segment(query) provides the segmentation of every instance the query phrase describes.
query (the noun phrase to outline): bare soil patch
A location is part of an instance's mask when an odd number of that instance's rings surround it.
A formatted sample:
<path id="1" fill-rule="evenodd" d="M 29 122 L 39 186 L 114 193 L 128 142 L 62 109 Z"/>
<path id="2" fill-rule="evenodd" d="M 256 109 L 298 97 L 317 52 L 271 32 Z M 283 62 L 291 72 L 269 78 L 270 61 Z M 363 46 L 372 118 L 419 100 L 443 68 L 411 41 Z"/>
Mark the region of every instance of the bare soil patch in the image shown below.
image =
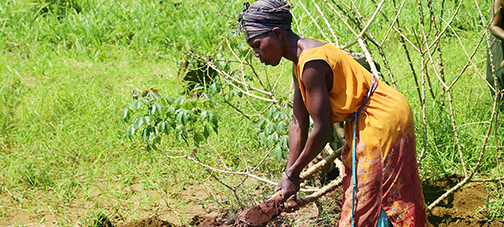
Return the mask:
<path id="1" fill-rule="evenodd" d="M 473 227 L 480 226 L 485 227 L 504 226 L 504 222 L 496 220 L 491 220 L 485 217 L 483 207 L 485 207 L 487 195 L 486 184 L 482 183 L 471 183 L 466 185 L 446 198 L 428 213 L 430 227 Z M 429 204 L 433 202 L 439 197 L 463 179 L 462 177 L 454 175 L 450 175 L 435 181 L 424 181 L 423 190 L 426 202 Z"/>
<path id="2" fill-rule="evenodd" d="M 176 211 L 169 209 L 163 204 L 143 209 L 140 221 L 130 222 L 125 219 L 127 211 L 116 211 L 108 210 L 103 217 L 98 217 L 94 222 L 94 226 L 113 227 L 169 227 L 196 226 L 203 227 L 228 226 L 223 223 L 236 214 L 224 211 L 215 206 L 205 207 L 195 201 L 209 197 L 206 193 L 201 193 L 203 186 L 195 185 L 181 193 L 180 197 L 193 202 L 183 210 Z M 504 226 L 504 222 L 500 220 L 489 220 L 485 215 L 485 210 L 481 208 L 486 204 L 487 196 L 486 183 L 471 183 L 448 197 L 428 213 L 430 227 L 493 227 Z M 58 226 L 63 218 L 76 220 L 86 212 L 93 209 L 99 209 L 104 207 L 94 207 L 91 203 L 76 199 L 69 204 L 65 204 L 66 209 L 62 207 L 58 217 L 52 217 L 50 212 L 43 210 L 41 206 L 37 212 L 30 212 L 24 209 L 20 210 L 8 208 L 18 206 L 19 202 L 12 197 L 1 194 L 0 200 L 4 201 L 6 215 L 0 218 L 0 226 L 32 225 L 44 219 L 43 226 Z M 337 195 L 341 195 L 341 187 L 334 192 L 330 193 L 320 199 L 323 206 L 318 206 L 314 204 L 309 205 L 294 213 L 282 213 L 266 226 L 277 227 L 302 226 L 336 226 L 341 208 L 341 199 Z M 423 189 L 427 204 L 429 204 L 460 181 L 462 178 L 458 176 L 448 176 L 432 181 L 428 180 L 424 182 Z M 283 205 L 280 204 L 272 204 L 249 212 L 260 220 L 266 215 L 271 214 L 270 209 L 277 210 Z M 186 215 L 190 220 L 188 225 L 180 225 L 177 218 L 177 213 Z M 34 203 L 38 201 L 42 202 L 41 197 L 24 199 L 29 200 Z M 249 226 L 261 226 L 265 223 L 248 221 L 255 224 Z M 87 226 L 74 221 L 75 226 Z M 98 191 L 96 197 L 102 197 Z M 140 190 L 133 187 L 135 191 Z M 279 213 L 271 212 L 275 215 Z"/>

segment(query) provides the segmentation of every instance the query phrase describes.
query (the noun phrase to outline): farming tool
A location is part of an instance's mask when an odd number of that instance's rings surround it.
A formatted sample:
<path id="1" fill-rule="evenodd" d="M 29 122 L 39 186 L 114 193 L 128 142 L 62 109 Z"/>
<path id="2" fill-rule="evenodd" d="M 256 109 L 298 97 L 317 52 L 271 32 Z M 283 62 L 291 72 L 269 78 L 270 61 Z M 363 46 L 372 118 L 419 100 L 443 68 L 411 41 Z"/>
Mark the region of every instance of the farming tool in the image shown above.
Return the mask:
<path id="1" fill-rule="evenodd" d="M 316 200 L 334 189 L 341 184 L 342 180 L 341 176 L 340 176 L 319 190 L 310 195 L 295 201 L 294 197 L 285 198 L 281 190 L 277 191 L 273 196 L 255 205 L 249 207 L 225 222 L 225 225 L 237 224 L 234 226 L 243 227 L 254 227 L 265 226 L 270 221 L 274 219 L 283 212 L 293 212 L 304 206 Z M 302 182 L 332 162 L 336 160 L 336 158 L 340 156 L 342 148 L 340 148 L 336 151 L 334 151 L 327 145 L 325 149 L 331 151 L 328 156 L 311 167 L 304 172 L 300 174 L 300 181 Z M 341 173 L 342 166 L 341 162 L 335 161 Z M 287 202 L 287 206 L 284 204 Z"/>

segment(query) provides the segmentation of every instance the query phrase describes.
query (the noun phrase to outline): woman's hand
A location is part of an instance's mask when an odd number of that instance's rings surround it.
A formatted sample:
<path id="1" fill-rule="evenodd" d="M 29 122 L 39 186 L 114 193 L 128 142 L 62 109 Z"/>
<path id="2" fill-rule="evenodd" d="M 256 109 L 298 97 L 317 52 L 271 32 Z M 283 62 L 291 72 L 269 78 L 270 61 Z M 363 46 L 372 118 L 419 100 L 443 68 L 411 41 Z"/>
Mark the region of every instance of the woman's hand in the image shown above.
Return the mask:
<path id="1" fill-rule="evenodd" d="M 277 186 L 278 187 L 274 190 L 277 191 L 281 189 L 284 195 L 284 198 L 288 198 L 294 195 L 299 191 L 300 187 L 300 179 L 296 179 L 292 180 L 288 178 L 286 174 L 284 174 Z"/>

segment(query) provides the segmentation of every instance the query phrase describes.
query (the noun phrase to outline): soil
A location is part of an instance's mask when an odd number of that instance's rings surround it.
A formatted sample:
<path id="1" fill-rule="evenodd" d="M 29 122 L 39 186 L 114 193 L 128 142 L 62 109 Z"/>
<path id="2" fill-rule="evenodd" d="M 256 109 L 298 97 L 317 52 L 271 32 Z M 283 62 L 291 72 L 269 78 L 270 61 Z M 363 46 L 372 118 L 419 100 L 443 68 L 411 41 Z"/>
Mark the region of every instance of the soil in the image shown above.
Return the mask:
<path id="1" fill-rule="evenodd" d="M 268 222 L 272 221 L 279 215 L 280 215 L 284 208 L 284 198 L 282 194 L 278 194 L 278 195 L 271 198 L 249 208 L 244 210 L 237 218 L 236 223 L 235 223 L 237 227 L 259 227 L 266 226 Z"/>
<path id="2" fill-rule="evenodd" d="M 486 203 L 487 197 L 487 186 L 483 183 L 469 183 L 446 198 L 435 207 L 428 213 L 429 221 L 429 227 L 463 227 L 474 226 L 491 227 L 504 226 L 504 221 L 492 220 L 485 216 L 486 211 L 483 209 Z M 450 175 L 438 180 L 424 182 L 423 189 L 425 199 L 427 204 L 432 204 L 436 199 L 463 179 L 461 176 Z"/>
<path id="3" fill-rule="evenodd" d="M 253 207 L 236 218 L 237 222 L 243 224 L 241 226 L 265 226 L 264 220 L 275 219 L 266 226 L 275 227 L 304 226 L 336 226 L 341 208 L 341 198 L 337 196 L 342 194 L 340 188 L 334 192 L 327 195 L 321 199 L 323 207 L 313 203 L 294 213 L 279 213 L 284 204 L 273 199 L 268 203 Z M 489 227 L 504 226 L 503 220 L 490 220 L 486 215 L 485 205 L 487 200 L 487 185 L 483 183 L 470 183 L 446 198 L 429 212 L 429 227 L 474 227 L 478 226 Z M 145 211 L 144 218 L 138 221 L 126 223 L 123 218 L 119 218 L 113 211 L 94 220 L 94 226 L 113 227 L 183 227 L 177 224 L 176 211 L 165 208 L 161 205 L 157 210 Z M 207 207 L 203 209 L 200 204 L 195 203 L 181 212 L 192 219 L 188 226 L 210 227 L 217 226 L 226 227 L 225 221 L 232 218 L 234 214 L 221 210 L 216 207 Z M 39 222 L 43 217 L 49 223 L 57 224 L 47 212 L 30 213 L 25 210 L 17 210 L 0 217 L 0 226 L 7 226 L 26 225 Z M 441 195 L 463 179 L 457 176 L 448 176 L 441 179 L 427 180 L 423 183 L 423 190 L 427 204 L 430 204 Z M 196 184 L 195 188 L 189 189 L 185 197 L 198 198 L 209 197 L 204 193 L 196 193 L 201 190 Z M 0 196 L 0 200 L 5 202 L 6 207 L 12 207 L 15 202 L 9 201 L 7 197 Z M 83 213 L 72 206 L 66 208 L 72 213 Z M 86 207 L 91 207 L 91 204 L 86 204 Z M 248 218 L 254 216 L 258 219 Z M 43 226 L 54 226 L 49 224 Z"/>

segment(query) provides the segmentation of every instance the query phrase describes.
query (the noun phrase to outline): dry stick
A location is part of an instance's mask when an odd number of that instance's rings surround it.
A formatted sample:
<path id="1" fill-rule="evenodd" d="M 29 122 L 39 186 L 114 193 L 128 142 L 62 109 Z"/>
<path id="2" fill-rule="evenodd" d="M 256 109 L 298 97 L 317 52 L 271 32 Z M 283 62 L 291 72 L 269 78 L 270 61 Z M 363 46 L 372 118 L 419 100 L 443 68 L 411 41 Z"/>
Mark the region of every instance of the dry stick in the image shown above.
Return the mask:
<path id="1" fill-rule="evenodd" d="M 495 129 L 494 130 L 495 147 L 496 152 L 495 152 L 497 172 L 500 178 L 502 178 L 501 175 L 499 159 L 498 151 L 499 151 L 498 135 L 497 130 L 498 127 L 497 126 L 493 128 Z M 504 197 L 504 188 L 502 182 L 499 181 L 499 185 L 503 194 Z M 502 100 L 503 96 L 499 94 L 503 91 L 501 90 L 499 90 L 497 94 L 496 92 L 496 96 L 500 96 L 500 100 Z M 495 119 L 496 123 L 497 123 L 498 115 L 499 115 L 499 111 L 497 111 Z M 501 103 L 499 102 L 497 106 L 499 109 L 501 104 Z"/>
<path id="2" fill-rule="evenodd" d="M 333 180 L 327 185 L 323 187 L 323 188 L 309 196 L 307 196 L 298 200 L 296 200 L 296 204 L 300 207 L 302 207 L 310 203 L 315 201 L 322 196 L 336 189 L 336 187 L 340 186 L 342 182 L 342 178 L 340 177 L 336 178 L 338 179 Z"/>
<path id="3" fill-rule="evenodd" d="M 487 39 L 487 50 L 490 50 L 491 48 L 490 43 L 490 38 L 488 34 L 488 31 L 489 27 L 492 23 L 495 18 L 495 13 L 493 18 L 490 19 L 490 23 L 487 25 L 486 26 L 485 18 L 482 13 L 480 8 L 476 0 L 475 1 L 475 3 L 476 5 L 482 21 L 483 27 L 485 27 L 484 33 Z M 495 90 L 496 85 L 496 83 L 495 85 L 497 79 L 495 73 L 495 68 L 493 60 L 493 55 L 491 51 L 487 51 L 487 53 L 489 56 L 492 73 L 492 74 L 494 78 L 494 86 L 493 86 L 482 76 L 481 76 L 490 88 L 491 89 L 496 93 L 496 88 Z M 493 10 L 493 6 L 492 5 L 491 10 Z"/>
<path id="4" fill-rule="evenodd" d="M 445 66 L 444 68 L 443 61 L 441 47 L 439 40 L 436 44 L 436 46 L 435 50 L 437 51 L 438 55 L 437 57 L 438 61 L 439 69 L 441 76 L 442 79 L 445 80 L 445 76 L 444 72 Z M 431 25 L 433 26 L 434 30 L 434 35 L 437 36 L 439 32 L 436 25 L 435 16 L 433 10 L 432 4 L 432 0 L 428 0 L 427 3 L 430 13 Z M 442 88 L 441 95 L 441 104 L 443 105 L 444 102 L 443 95 L 446 89 Z M 439 18 L 442 20 L 442 17 Z"/>
<path id="5" fill-rule="evenodd" d="M 498 177 L 500 178 L 484 179 L 471 179 L 471 182 L 498 182 L 504 180 L 504 177 Z M 503 190 L 501 185 L 501 191 Z"/>
<path id="6" fill-rule="evenodd" d="M 324 14 L 321 10 L 317 3 L 316 4 L 315 0 L 312 0 L 313 3 L 326 24 L 327 27 L 331 33 L 333 37 L 335 42 L 333 43 L 337 46 L 339 46 L 339 41 L 332 28 L 330 24 Z"/>
<path id="7" fill-rule="evenodd" d="M 221 70 L 215 65 L 211 62 L 207 60 L 207 64 L 217 72 L 225 77 L 223 77 L 223 78 L 225 82 L 241 92 L 246 95 L 263 101 L 268 102 L 277 103 L 278 101 L 274 96 L 272 93 L 261 90 L 253 87 L 247 84 L 242 84 L 242 82 L 231 76 L 227 73 Z M 254 94 L 245 91 L 238 86 L 231 82 L 229 79 L 243 86 L 247 86 L 253 90 L 254 90 L 267 95 L 270 96 L 270 99 L 258 96 Z"/>
<path id="8" fill-rule="evenodd" d="M 388 37 L 393 29 L 394 29 L 394 25 L 398 20 L 402 10 L 405 4 L 406 0 L 403 0 L 403 1 L 399 9 L 400 10 L 397 10 L 395 4 L 396 4 L 394 0 L 394 3 L 395 17 L 393 21 L 391 23 L 390 21 L 386 15 L 382 11 L 382 15 L 389 24 L 390 26 L 387 32 L 382 41 L 382 43 L 380 43 L 380 46 L 383 46 Z M 374 2 L 376 6 L 376 4 L 375 0 L 372 1 Z"/>
<path id="9" fill-rule="evenodd" d="M 301 1 L 302 0 L 298 0 L 299 3 L 307 14 L 308 14 L 312 21 L 318 29 L 320 33 L 321 33 L 325 40 L 329 40 L 325 33 L 323 31 L 316 21 L 312 16 L 310 12 L 309 12 Z"/>
<path id="10" fill-rule="evenodd" d="M 417 38 L 417 43 L 418 41 L 421 57 L 421 73 L 422 71 L 421 80 L 421 96 L 420 96 L 422 108 L 422 115 L 423 133 L 424 131 L 423 138 L 424 140 L 422 153 L 426 152 L 427 140 L 427 129 L 426 108 L 425 83 L 425 76 L 427 69 L 425 57 L 425 51 L 423 51 L 423 46 L 427 44 L 426 43 L 422 43 L 418 40 L 418 36 L 415 31 L 415 38 Z M 423 23 L 422 19 L 423 19 L 421 11 L 420 0 L 418 0 L 417 5 L 419 13 L 420 21 L 423 28 Z M 425 37 L 425 33 L 424 29 L 422 30 L 423 36 L 424 37 Z"/>
<path id="11" fill-rule="evenodd" d="M 249 177 L 274 185 L 276 185 L 276 183 L 270 180 L 262 178 L 251 173 L 254 171 L 260 166 L 269 155 L 272 151 L 274 149 L 270 149 L 268 152 L 257 165 L 252 171 L 248 172 L 230 171 L 218 169 L 205 164 L 197 160 L 191 156 L 190 155 L 186 155 L 174 157 L 168 155 L 156 146 L 152 145 L 153 148 L 165 156 L 172 159 L 175 158 L 185 158 L 196 163 L 197 164 L 205 168 L 214 172 L 222 173 L 226 174 L 241 175 Z"/>
<path id="12" fill-rule="evenodd" d="M 427 35 L 425 31 L 425 20 L 423 14 L 423 7 L 421 3 L 421 1 L 417 1 L 417 6 L 419 14 L 419 19 L 422 30 L 422 38 L 424 41 L 422 42 L 425 42 L 425 46 L 427 46 Z M 429 74 L 428 67 L 425 67 L 424 70 L 425 76 L 426 76 L 429 89 L 432 99 L 435 100 L 435 96 L 433 92 L 432 86 Z M 428 48 L 423 51 L 427 51 L 430 55 L 430 48 Z M 430 60 L 432 61 L 432 57 Z M 436 70 L 436 68 L 433 69 Z"/>

